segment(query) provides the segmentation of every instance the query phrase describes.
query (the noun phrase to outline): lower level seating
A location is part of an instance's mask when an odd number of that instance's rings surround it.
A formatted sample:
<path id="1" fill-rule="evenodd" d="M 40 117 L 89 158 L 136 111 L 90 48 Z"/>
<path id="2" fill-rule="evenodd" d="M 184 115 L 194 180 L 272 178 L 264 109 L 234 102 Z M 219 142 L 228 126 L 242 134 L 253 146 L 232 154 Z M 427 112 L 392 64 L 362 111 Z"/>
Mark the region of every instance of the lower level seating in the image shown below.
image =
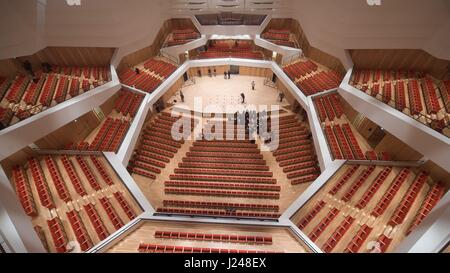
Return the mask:
<path id="1" fill-rule="evenodd" d="M 173 239 L 185 240 L 208 241 L 215 241 L 227 243 L 255 244 L 272 244 L 272 236 L 263 236 L 241 235 L 215 234 L 205 233 L 178 232 L 168 231 L 155 231 L 154 236 L 156 237 L 154 238 Z"/>
<path id="2" fill-rule="evenodd" d="M 177 246 L 163 245 L 159 245 L 140 243 L 138 249 L 138 251 L 142 253 L 247 253 L 245 254 L 254 253 L 273 253 L 269 251 L 246 250 L 228 249 L 221 249 L 211 248 L 199 247 Z"/>

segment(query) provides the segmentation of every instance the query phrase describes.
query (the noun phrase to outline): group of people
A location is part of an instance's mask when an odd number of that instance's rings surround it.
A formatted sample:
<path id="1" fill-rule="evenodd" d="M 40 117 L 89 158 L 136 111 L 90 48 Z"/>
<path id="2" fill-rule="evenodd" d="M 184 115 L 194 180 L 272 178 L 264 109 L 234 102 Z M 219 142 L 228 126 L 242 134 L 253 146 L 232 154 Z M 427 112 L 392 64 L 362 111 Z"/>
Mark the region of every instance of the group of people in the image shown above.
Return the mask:
<path id="1" fill-rule="evenodd" d="M 230 71 L 224 71 L 224 79 L 230 79 L 230 75 L 231 75 Z"/>
<path id="2" fill-rule="evenodd" d="M 34 71 L 33 70 L 32 64 L 27 60 L 22 63 L 22 65 L 23 69 L 28 73 L 35 83 L 39 81 L 39 78 L 37 78 Z M 42 71 L 45 73 L 51 73 L 52 71 L 52 65 L 47 62 L 42 62 L 41 65 Z"/>

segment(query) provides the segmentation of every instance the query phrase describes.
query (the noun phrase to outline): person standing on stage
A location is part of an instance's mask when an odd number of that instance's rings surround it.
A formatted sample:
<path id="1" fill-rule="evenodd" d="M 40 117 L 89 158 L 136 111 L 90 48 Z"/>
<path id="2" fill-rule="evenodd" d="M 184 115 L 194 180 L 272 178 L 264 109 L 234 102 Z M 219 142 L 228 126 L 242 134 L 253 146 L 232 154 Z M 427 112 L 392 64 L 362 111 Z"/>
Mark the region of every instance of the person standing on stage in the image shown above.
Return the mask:
<path id="1" fill-rule="evenodd" d="M 184 103 L 184 95 L 181 89 L 180 92 L 180 98 L 182 103 Z"/>
<path id="2" fill-rule="evenodd" d="M 230 75 L 231 75 L 230 71 L 228 71 L 228 79 L 230 79 Z"/>
<path id="3" fill-rule="evenodd" d="M 242 105 L 243 104 L 245 103 L 245 97 L 244 93 L 241 93 L 240 95 L 242 100 L 241 101 Z"/>
<path id="4" fill-rule="evenodd" d="M 255 81 L 253 81 L 251 82 L 252 90 L 255 90 Z"/>
<path id="5" fill-rule="evenodd" d="M 227 79 L 227 71 L 224 71 L 224 79 Z"/>

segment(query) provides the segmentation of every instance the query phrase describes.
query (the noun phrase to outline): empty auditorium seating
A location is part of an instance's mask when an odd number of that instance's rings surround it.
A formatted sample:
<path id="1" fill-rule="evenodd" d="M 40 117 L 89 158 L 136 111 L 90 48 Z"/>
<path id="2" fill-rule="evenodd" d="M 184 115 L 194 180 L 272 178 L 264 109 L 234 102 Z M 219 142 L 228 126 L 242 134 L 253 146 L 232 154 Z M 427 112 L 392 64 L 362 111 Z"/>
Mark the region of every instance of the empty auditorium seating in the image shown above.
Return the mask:
<path id="1" fill-rule="evenodd" d="M 380 250 L 382 253 L 386 252 L 386 251 L 390 245 L 391 241 L 392 243 L 392 238 L 390 238 L 383 234 L 382 234 L 378 237 L 377 242 L 378 242 L 380 246 Z"/>
<path id="2" fill-rule="evenodd" d="M 394 226 L 401 224 L 404 220 L 409 212 L 412 206 L 420 191 L 428 179 L 428 174 L 421 172 L 416 178 L 409 188 L 401 202 L 397 207 L 390 219 L 388 223 L 389 225 Z"/>
<path id="3" fill-rule="evenodd" d="M 286 46 L 291 47 L 296 47 L 294 41 L 290 39 L 290 30 L 274 29 L 269 29 L 261 35 L 262 38 L 267 40 L 278 45 Z"/>
<path id="4" fill-rule="evenodd" d="M 48 170 L 50 174 L 55 187 L 59 196 L 62 201 L 68 202 L 72 200 L 72 199 L 65 183 L 65 182 L 62 177 L 59 169 L 54 160 L 52 156 L 46 156 L 45 158 L 45 162 Z"/>
<path id="5" fill-rule="evenodd" d="M 305 78 L 300 80 L 297 85 L 302 92 L 307 96 L 319 93 L 325 91 L 337 88 L 341 82 L 343 77 L 335 71 L 321 71 Z"/>
<path id="6" fill-rule="evenodd" d="M 65 169 L 65 170 L 69 176 L 69 178 L 75 190 L 80 196 L 84 196 L 88 194 L 87 193 L 85 189 L 83 184 L 82 184 L 78 175 L 74 168 L 73 164 L 69 158 L 65 155 L 61 156 L 61 160 Z"/>
<path id="7" fill-rule="evenodd" d="M 167 46 L 171 46 L 184 44 L 193 40 L 196 39 L 200 38 L 200 34 L 196 31 L 188 28 L 189 29 L 174 29 L 169 35 L 166 42 Z"/>
<path id="8" fill-rule="evenodd" d="M 219 209 L 234 208 L 240 210 L 246 210 L 267 211 L 273 211 L 277 212 L 279 209 L 279 205 L 261 204 L 241 203 L 219 202 L 212 202 L 196 201 L 174 200 L 163 200 L 163 205 L 166 206 L 184 207 L 193 208 L 200 208 Z"/>
<path id="9" fill-rule="evenodd" d="M 137 217 L 136 213 L 124 196 L 122 192 L 116 191 L 118 192 L 114 192 L 113 194 L 116 199 L 127 216 L 130 220 L 132 220 Z"/>
<path id="10" fill-rule="evenodd" d="M 103 180 L 106 184 L 110 186 L 114 184 L 114 183 L 105 167 L 97 157 L 93 155 L 90 156 L 92 162 L 93 162 L 95 167 L 100 174 Z"/>
<path id="11" fill-rule="evenodd" d="M 120 217 L 118 215 L 115 209 L 112 205 L 110 201 L 107 197 L 101 197 L 103 198 L 99 198 L 100 203 L 106 213 L 112 224 L 116 230 L 121 228 L 124 224 Z"/>
<path id="12" fill-rule="evenodd" d="M 78 242 L 80 246 L 81 250 L 85 251 L 92 247 L 93 245 L 92 241 L 87 232 L 86 229 L 77 212 L 73 210 L 66 212 L 67 217 Z"/>
<path id="13" fill-rule="evenodd" d="M 436 205 L 445 193 L 445 189 L 444 185 L 440 183 L 436 183 L 436 184 L 432 186 L 430 190 L 428 192 L 421 206 L 414 219 L 407 232 L 405 233 L 407 234 L 411 233 L 414 228 L 420 224 L 423 220 L 431 211 Z"/>
<path id="14" fill-rule="evenodd" d="M 274 219 L 279 218 L 281 214 L 275 213 L 249 212 L 233 212 L 226 210 L 211 210 L 203 209 L 204 210 L 197 209 L 189 209 L 167 208 L 158 208 L 156 212 L 160 213 L 178 214 L 191 215 L 212 216 L 223 217 L 227 217 L 250 218 L 255 218 L 262 219 L 260 218 Z"/>
<path id="15" fill-rule="evenodd" d="M 37 211 L 33 196 L 31 192 L 30 186 L 26 175 L 21 167 L 17 166 L 13 168 L 13 177 L 15 184 L 16 193 L 22 206 L 24 210 L 27 215 L 33 217 L 37 215 Z"/>
<path id="16" fill-rule="evenodd" d="M 373 228 L 369 227 L 369 226 L 365 224 L 360 227 L 357 233 L 352 239 L 345 250 L 346 253 L 356 253 L 362 246 L 370 234 Z"/>
<path id="17" fill-rule="evenodd" d="M 101 187 L 96 178 L 93 174 L 92 171 L 87 163 L 84 159 L 84 158 L 78 155 L 76 157 L 76 161 L 77 161 L 80 167 L 88 182 L 95 191 L 97 191 L 101 190 L 102 187 Z"/>
<path id="18" fill-rule="evenodd" d="M 392 201 L 398 191 L 403 183 L 406 181 L 411 172 L 409 168 L 403 168 L 391 184 L 390 186 L 383 196 L 378 202 L 376 206 L 370 214 L 377 217 L 383 214 L 388 206 Z"/>
<path id="19" fill-rule="evenodd" d="M 328 213 L 313 229 L 308 236 L 313 242 L 317 240 L 323 232 L 330 224 L 337 215 L 339 214 L 340 210 L 336 208 L 332 208 Z"/>
<path id="20" fill-rule="evenodd" d="M 157 238 L 172 239 L 186 240 L 207 241 L 215 241 L 227 243 L 255 244 L 272 244 L 272 236 L 263 236 L 241 235 L 216 234 L 204 233 L 181 232 L 165 231 L 155 231 L 154 235 L 156 239 Z"/>
<path id="21" fill-rule="evenodd" d="M 448 126 L 449 120 L 445 117 L 450 109 L 448 102 L 448 93 L 446 87 L 446 82 L 437 80 L 428 75 L 420 72 L 408 71 L 354 70 L 350 83 L 364 92 L 370 91 L 370 95 L 419 121 L 420 122 L 438 131 L 443 132 L 443 129 Z M 382 93 L 378 92 L 382 87 Z"/>
<path id="22" fill-rule="evenodd" d="M 392 169 L 390 166 L 386 167 L 378 174 L 377 178 L 373 181 L 371 185 L 364 194 L 359 201 L 355 206 L 359 209 L 361 209 L 365 207 L 370 201 L 384 182 L 385 182 L 388 176 L 391 173 Z"/>
<path id="23" fill-rule="evenodd" d="M 101 218 L 93 204 L 87 204 L 83 206 L 94 229 L 98 236 L 100 240 L 102 240 L 106 239 L 109 235 L 109 233 L 106 228 Z"/>
<path id="24" fill-rule="evenodd" d="M 65 252 L 66 252 L 66 246 L 68 242 L 67 236 L 65 232 L 64 226 L 62 224 L 60 219 L 58 218 L 52 218 L 54 219 L 47 220 L 47 222 L 53 242 L 55 248 L 58 253 Z"/>
<path id="25" fill-rule="evenodd" d="M 115 152 L 118 150 L 119 146 L 122 142 L 127 132 L 130 125 L 129 121 L 107 117 L 100 128 L 93 140 L 89 146 L 88 150 L 92 151 L 96 150 L 103 151 L 111 151 Z"/>
<path id="26" fill-rule="evenodd" d="M 31 171 L 32 177 L 38 193 L 38 196 L 41 202 L 42 206 L 43 206 L 49 209 L 55 208 L 55 204 L 49 188 L 41 167 L 39 161 L 34 158 L 29 158 L 28 161 L 29 166 Z"/>
<path id="27" fill-rule="evenodd" d="M 254 191 L 231 191 L 225 190 L 195 189 L 173 188 L 165 187 L 165 194 L 184 194 L 191 195 L 214 196 L 228 197 L 243 198 L 252 198 L 273 199 L 279 199 L 279 193 L 266 192 Z"/>
<path id="28" fill-rule="evenodd" d="M 140 243 L 138 249 L 139 252 L 144 253 L 247 253 L 245 254 L 254 253 L 273 253 L 269 251 L 248 250 L 226 249 L 221 248 L 221 249 L 216 248 L 196 247 L 180 246 L 160 245 Z"/>
<path id="29" fill-rule="evenodd" d="M 349 229 L 355 220 L 356 219 L 350 216 L 347 216 L 341 223 L 327 240 L 322 248 L 324 252 L 331 252 L 340 240 L 345 234 Z"/>
<path id="30" fill-rule="evenodd" d="M 150 59 L 144 62 L 144 69 L 140 69 L 140 73 L 138 74 L 133 70 L 129 69 L 122 72 L 119 75 L 120 80 L 123 84 L 134 87 L 138 89 L 146 92 L 151 93 L 162 83 L 164 79 L 168 78 L 177 68 L 176 66 L 170 63 L 161 60 L 155 59 Z"/>
<path id="31" fill-rule="evenodd" d="M 304 229 L 319 212 L 325 207 L 326 203 L 322 200 L 320 200 L 314 208 L 310 210 L 308 214 L 301 219 L 297 224 L 297 225 L 300 229 Z"/>
<path id="32" fill-rule="evenodd" d="M 332 127 L 331 125 L 325 125 L 324 130 L 326 138 L 332 154 L 335 159 L 357 159 L 364 160 L 365 158 L 364 154 L 357 139 L 356 138 L 349 124 L 344 122 L 342 125 L 336 124 Z"/>
<path id="33" fill-rule="evenodd" d="M 122 89 L 119 93 L 119 97 L 118 98 L 115 102 L 115 110 L 120 113 L 122 113 L 125 117 L 129 114 L 132 118 L 133 117 L 135 116 L 144 98 L 144 95 L 142 94 L 135 93 L 131 91 L 127 91 Z"/>
<path id="34" fill-rule="evenodd" d="M 359 175 L 357 179 L 351 186 L 343 196 L 341 199 L 342 200 L 345 202 L 351 201 L 350 200 L 363 184 L 373 172 L 375 170 L 375 166 L 369 166 Z"/>
<path id="35" fill-rule="evenodd" d="M 329 194 L 334 195 L 339 192 L 339 191 L 349 180 L 353 175 L 359 168 L 359 165 L 354 165 L 347 169 L 347 170 L 339 179 L 333 187 L 329 192 Z"/>

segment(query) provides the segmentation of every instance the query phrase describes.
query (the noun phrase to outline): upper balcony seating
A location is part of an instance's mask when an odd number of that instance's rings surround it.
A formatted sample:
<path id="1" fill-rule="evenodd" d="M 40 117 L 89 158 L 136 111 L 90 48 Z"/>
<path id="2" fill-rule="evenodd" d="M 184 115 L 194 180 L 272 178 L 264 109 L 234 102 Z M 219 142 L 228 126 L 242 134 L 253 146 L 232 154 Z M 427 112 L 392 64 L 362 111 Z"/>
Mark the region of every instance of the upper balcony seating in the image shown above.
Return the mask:
<path id="1" fill-rule="evenodd" d="M 151 93 L 166 79 L 178 68 L 175 65 L 158 59 L 153 58 L 144 62 L 144 69 L 139 69 L 139 73 L 136 73 L 136 71 L 131 69 L 127 69 L 123 71 L 119 74 L 119 78 L 122 83 L 129 86 L 134 87 L 147 93 Z"/>
<path id="2" fill-rule="evenodd" d="M 322 71 L 318 73 L 299 81 L 297 85 L 302 92 L 307 96 L 319 93 L 325 91 L 337 88 L 341 82 L 343 77 L 339 75 L 336 71 Z"/>
<path id="3" fill-rule="evenodd" d="M 448 92 L 446 86 L 446 81 L 440 81 L 435 79 L 430 76 L 420 72 L 406 71 L 354 70 L 350 82 L 355 87 L 365 92 L 396 109 L 408 115 L 422 123 L 438 131 L 448 135 L 448 131 L 443 131 L 449 124 L 450 104 L 448 104 Z M 382 87 L 383 92 L 380 95 L 379 91 Z"/>
<path id="4" fill-rule="evenodd" d="M 261 35 L 262 38 L 267 40 L 278 45 L 286 46 L 295 48 L 295 42 L 291 39 L 290 34 L 290 30 L 284 29 L 286 30 L 280 29 L 268 29 L 266 32 Z"/>
<path id="5" fill-rule="evenodd" d="M 163 200 L 164 207 L 174 207 L 197 208 L 218 209 L 222 209 L 233 208 L 239 210 L 262 211 L 279 212 L 279 205 L 263 204 L 240 203 L 220 202 L 210 202 L 196 201 L 174 200 Z"/>
<path id="6" fill-rule="evenodd" d="M 139 252 L 144 253 L 243 253 L 247 254 L 252 253 L 276 253 L 269 251 L 249 250 L 227 249 L 208 248 L 204 247 L 194 247 L 182 246 L 160 245 L 140 243 L 138 249 Z"/>
<path id="7" fill-rule="evenodd" d="M 175 29 L 169 34 L 166 42 L 168 47 L 172 46 L 184 44 L 193 40 L 200 38 L 200 33 L 199 33 L 195 30 L 191 29 L 187 28 L 189 29 Z"/>
<path id="8" fill-rule="evenodd" d="M 264 236 L 242 235 L 220 234 L 200 233 L 184 232 L 162 231 L 155 231 L 154 236 L 155 238 L 166 239 L 190 240 L 201 241 L 214 241 L 228 243 L 252 244 L 261 245 L 268 245 L 272 244 L 273 240 L 271 236 Z"/>
<path id="9" fill-rule="evenodd" d="M 199 59 L 212 58 L 238 58 L 255 59 L 259 59 L 261 60 L 265 58 L 262 53 L 258 51 L 254 51 L 252 43 L 247 41 L 237 41 L 232 42 L 228 41 L 212 40 L 211 45 L 207 47 L 207 51 L 203 51 L 199 53 Z"/>
<path id="10" fill-rule="evenodd" d="M 35 203 L 27 177 L 22 168 L 18 166 L 13 168 L 13 173 L 12 173 L 15 184 L 16 193 L 23 208 L 25 212 L 28 216 L 34 217 L 38 214 Z"/>
<path id="11" fill-rule="evenodd" d="M 116 152 L 123 140 L 127 132 L 130 125 L 130 121 L 119 119 L 114 119 L 110 117 L 107 117 L 100 129 L 97 133 L 90 145 L 89 144 L 88 150 L 93 151 L 107 151 Z"/>
<path id="12" fill-rule="evenodd" d="M 38 160 L 34 158 L 29 158 L 28 161 L 29 166 L 31 171 L 32 177 L 36 187 L 41 204 L 44 207 L 51 209 L 55 208 L 55 203 L 52 195 L 43 172 L 40 164 Z"/>
<path id="13" fill-rule="evenodd" d="M 366 158 L 357 139 L 356 138 L 349 124 L 344 122 L 342 125 L 336 124 L 332 127 L 329 125 L 325 125 L 324 130 L 327 141 L 334 159 L 352 159 L 365 160 Z"/>
<path id="14" fill-rule="evenodd" d="M 72 200 L 66 184 L 61 175 L 59 168 L 54 160 L 52 156 L 46 156 L 45 159 L 45 163 L 53 181 L 54 185 L 61 200 L 65 201 L 63 202 L 68 202 Z"/>
<path id="15" fill-rule="evenodd" d="M 124 90 L 122 89 L 119 93 L 119 97 L 115 102 L 115 104 L 114 109 L 118 112 L 125 116 L 129 115 L 133 118 L 135 116 L 144 98 L 144 95 L 129 91 Z"/>
<path id="16" fill-rule="evenodd" d="M 18 75 L 13 79 L 0 78 L 0 125 L 4 128 L 16 123 L 55 105 L 63 102 L 80 94 L 80 91 L 85 92 L 111 80 L 110 75 L 109 68 L 105 67 L 64 67 L 52 66 L 52 71 L 47 73 L 40 71 L 35 71 L 35 77 L 33 80 L 30 76 Z"/>

